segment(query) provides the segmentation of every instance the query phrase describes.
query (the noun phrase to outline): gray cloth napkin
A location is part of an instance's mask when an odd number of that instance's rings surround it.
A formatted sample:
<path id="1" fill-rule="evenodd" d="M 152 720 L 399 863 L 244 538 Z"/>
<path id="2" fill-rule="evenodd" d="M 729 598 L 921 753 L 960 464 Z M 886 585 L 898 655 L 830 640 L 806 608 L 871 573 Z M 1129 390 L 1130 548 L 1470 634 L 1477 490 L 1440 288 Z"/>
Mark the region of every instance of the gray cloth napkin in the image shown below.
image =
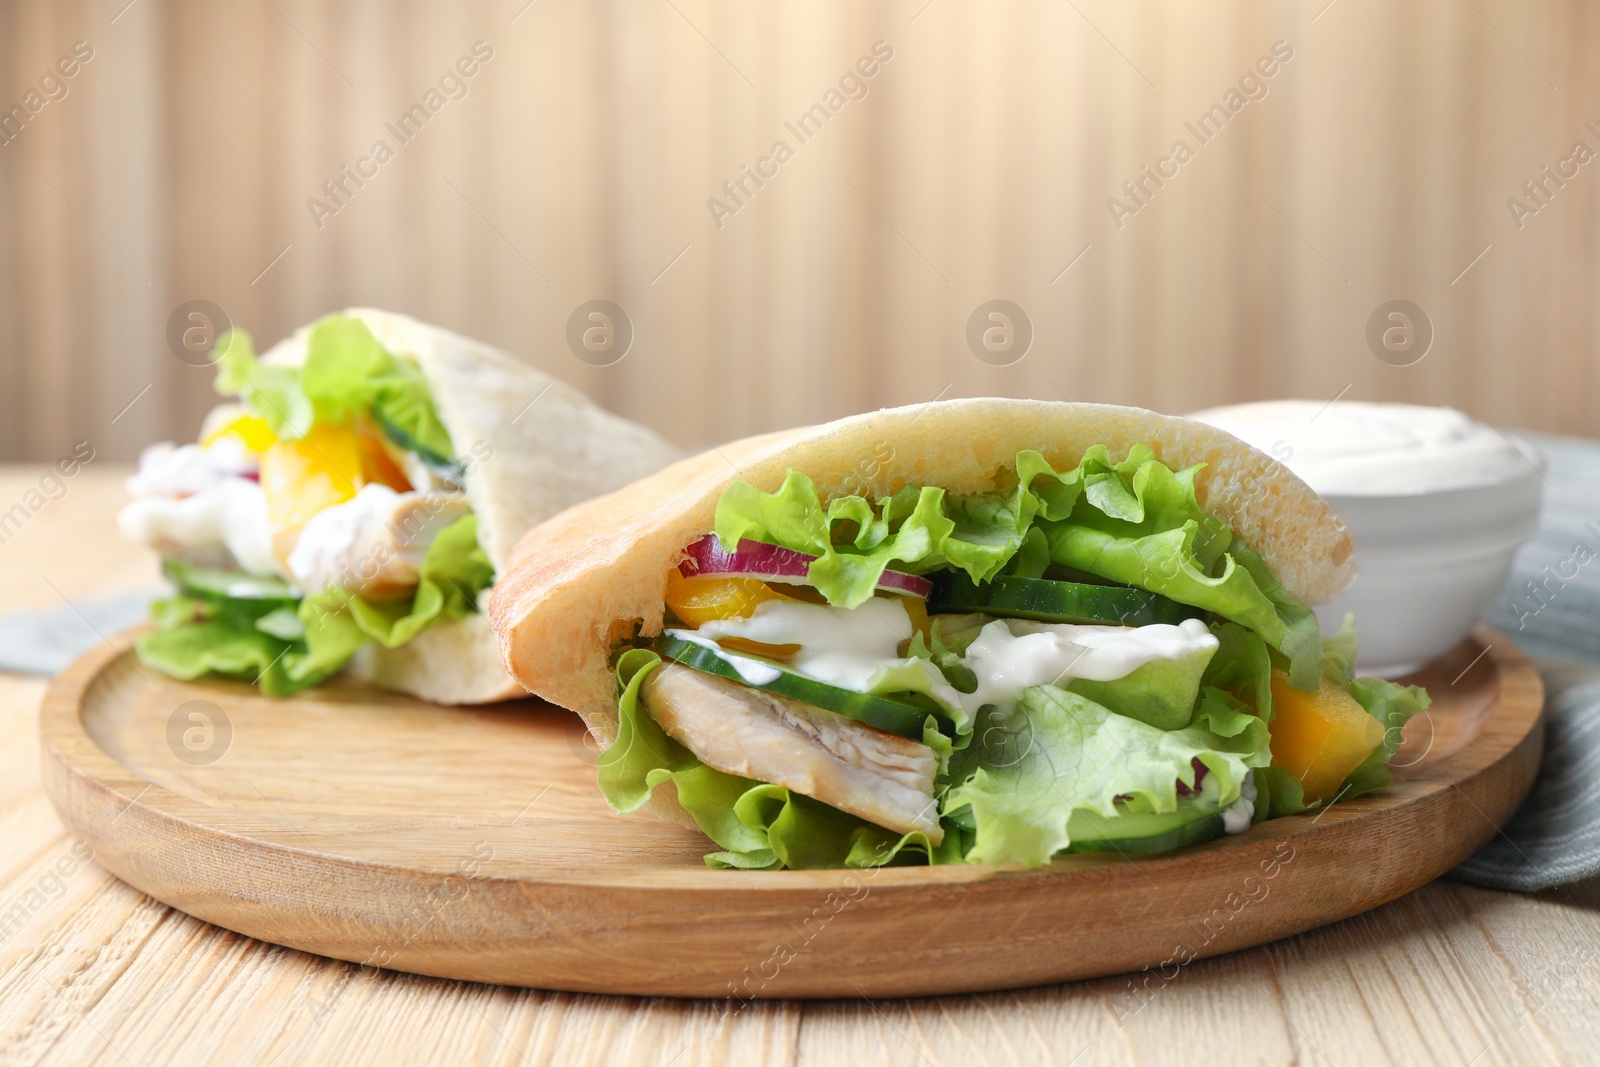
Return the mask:
<path id="1" fill-rule="evenodd" d="M 1535 657 L 1547 689 L 1547 730 L 1544 760 L 1540 775 L 1524 805 L 1490 843 L 1448 876 L 1489 888 L 1534 892 L 1600 874 L 1600 667 L 1585 663 Z"/>
<path id="2" fill-rule="evenodd" d="M 150 601 L 159 594 L 149 590 L 121 594 L 98 601 L 66 603 L 45 611 L 16 612 L 0 616 L 0 671 L 49 676 L 59 672 L 98 642 L 148 617 Z"/>
<path id="3" fill-rule="evenodd" d="M 1504 890 L 1537 891 L 1600 874 L 1600 442 L 1527 434 L 1545 452 L 1550 464 L 1539 530 L 1519 554 L 1505 588 L 1487 620 L 1535 657 L 1547 689 L 1547 733 L 1543 769 L 1526 803 L 1494 840 L 1449 875 L 1471 883 Z"/>
<path id="4" fill-rule="evenodd" d="M 1526 804 L 1494 840 L 1449 876 L 1500 890 L 1535 891 L 1600 874 L 1600 442 L 1528 434 L 1545 452 L 1551 465 L 1539 530 L 1519 554 L 1511 577 L 1487 619 L 1530 653 L 1542 657 L 1538 661 L 1547 689 L 1547 739 L 1543 770 Z M 0 617 L 0 670 L 52 675 L 105 636 L 143 619 L 152 593 L 130 593 L 102 601 L 69 605 L 43 613 L 17 613 Z M 1594 557 L 1562 584 L 1560 575 L 1573 573 L 1574 547 L 1581 542 Z M 1536 600 L 1525 584 L 1552 574 L 1558 575 Z"/>

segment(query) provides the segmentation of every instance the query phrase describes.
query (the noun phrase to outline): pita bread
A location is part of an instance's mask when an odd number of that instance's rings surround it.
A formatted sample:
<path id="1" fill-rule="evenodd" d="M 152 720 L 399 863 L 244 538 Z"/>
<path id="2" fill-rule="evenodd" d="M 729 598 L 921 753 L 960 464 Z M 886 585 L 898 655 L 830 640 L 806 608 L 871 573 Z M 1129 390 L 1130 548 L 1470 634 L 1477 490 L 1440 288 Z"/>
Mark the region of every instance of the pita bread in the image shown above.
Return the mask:
<path id="1" fill-rule="evenodd" d="M 826 499 L 849 491 L 884 497 L 908 484 L 941 486 L 956 494 L 994 491 L 1021 449 L 1037 449 L 1059 467 L 1076 463 L 1090 445 L 1105 444 L 1117 459 L 1142 442 L 1173 469 L 1204 463 L 1196 479 L 1198 501 L 1259 552 L 1291 593 L 1312 604 L 1333 598 L 1355 578 L 1350 536 L 1326 503 L 1282 464 L 1211 425 L 1134 408 L 1008 399 L 966 399 L 879 411 L 809 428 L 749 438 L 687 459 L 626 488 L 573 508 L 526 533 L 492 593 L 488 610 L 507 668 L 535 695 L 578 712 L 605 744 L 615 738 L 617 715 L 609 653 L 614 643 L 637 631 L 651 637 L 663 628 L 665 575 L 684 555 L 684 547 L 711 529 L 718 499 L 728 484 L 740 478 L 767 492 L 776 490 L 791 467 L 810 476 Z"/>
<path id="2" fill-rule="evenodd" d="M 402 315 L 356 307 L 342 313 L 362 320 L 388 351 L 415 364 L 423 374 L 457 454 L 473 459 L 464 478 L 467 500 L 478 517 L 479 540 L 499 576 L 505 575 L 512 547 L 527 529 L 572 505 L 656 471 L 682 454 L 648 429 L 600 409 L 577 390 L 526 365 L 502 351 Z M 364 648 L 348 669 L 353 676 L 440 703 L 465 704 L 491 702 L 525 695 L 521 686 L 505 673 L 491 630 L 482 615 L 434 626 L 400 649 Z M 287 366 L 303 365 L 312 324 L 301 328 L 262 355 L 263 363 Z"/>
<path id="3" fill-rule="evenodd" d="M 528 696 L 522 685 L 506 672 L 500 660 L 499 649 L 486 616 L 477 613 L 463 619 L 437 623 L 397 650 L 373 643 L 361 649 L 346 669 L 346 675 L 387 689 L 399 691 L 437 704 L 468 705 L 491 703 Z"/>

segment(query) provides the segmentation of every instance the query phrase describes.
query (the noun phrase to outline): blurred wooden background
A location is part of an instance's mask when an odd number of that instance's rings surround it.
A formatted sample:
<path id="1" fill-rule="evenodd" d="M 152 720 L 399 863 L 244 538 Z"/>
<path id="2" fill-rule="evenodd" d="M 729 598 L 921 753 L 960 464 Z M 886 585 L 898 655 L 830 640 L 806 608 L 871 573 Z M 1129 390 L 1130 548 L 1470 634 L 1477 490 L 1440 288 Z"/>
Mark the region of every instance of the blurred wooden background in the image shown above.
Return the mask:
<path id="1" fill-rule="evenodd" d="M 0 458 L 54 458 L 86 438 L 106 457 L 130 457 L 149 440 L 192 435 L 212 397 L 209 373 L 167 350 L 167 318 L 185 300 L 211 299 L 266 345 L 303 321 L 357 302 L 401 310 L 500 345 L 687 445 L 941 395 L 1066 396 L 1184 411 L 1225 401 L 1285 395 L 1398 399 L 1455 405 L 1505 426 L 1600 434 L 1597 227 L 1600 163 L 1583 166 L 1518 226 L 1506 202 L 1585 142 L 1599 152 L 1600 11 L 1578 2 L 1321 0 L 1240 4 L 909 0 L 739 4 L 694 0 L 313 3 L 309 0 L 3 0 L 0 4 L 0 109 L 20 105 L 79 40 L 94 54 L 0 149 Z M 1436 337 L 1425 359 L 1402 368 L 1379 361 L 1364 341 L 1368 315 L 1389 298 L 1410 298 L 1430 314 Z M 599 368 L 578 360 L 564 342 L 568 315 L 594 297 L 626 308 L 637 337 L 622 361 Z M 991 367 L 968 350 L 967 318 L 992 297 L 1014 301 L 1033 323 L 1033 348 L 1015 365 Z M 1281 40 L 1294 51 L 1255 98 L 1204 146 L 1187 129 Z M 808 142 L 787 129 L 880 40 L 894 53 Z M 405 145 L 387 129 L 481 40 L 493 54 Z M 1106 202 L 1182 138 L 1196 154 L 1119 228 Z M 396 153 L 335 213 L 317 219 L 306 203 L 383 138 Z M 794 155 L 719 226 L 706 203 L 781 140 Z"/>

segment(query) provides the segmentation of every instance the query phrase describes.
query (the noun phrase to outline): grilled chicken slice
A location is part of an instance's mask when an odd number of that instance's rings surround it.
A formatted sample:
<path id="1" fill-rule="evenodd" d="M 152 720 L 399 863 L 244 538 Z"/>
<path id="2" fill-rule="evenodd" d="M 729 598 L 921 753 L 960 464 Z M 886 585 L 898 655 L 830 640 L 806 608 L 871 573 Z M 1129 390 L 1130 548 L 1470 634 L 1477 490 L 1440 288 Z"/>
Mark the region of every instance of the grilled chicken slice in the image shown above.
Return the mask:
<path id="1" fill-rule="evenodd" d="M 355 594 L 375 601 L 408 595 L 418 583 L 420 565 L 437 534 L 470 511 L 464 495 L 417 491 L 398 493 L 382 484 L 368 484 L 352 499 L 319 512 L 306 523 L 287 559 L 287 568 L 305 592 L 314 594 L 338 585 Z"/>
<path id="2" fill-rule="evenodd" d="M 933 792 L 938 759 L 930 747 L 868 726 L 835 713 L 672 663 L 664 663 L 645 680 L 642 693 L 647 709 L 664 731 L 689 749 L 706 764 L 725 773 L 780 785 L 897 832 L 924 831 L 935 845 L 943 839 Z"/>

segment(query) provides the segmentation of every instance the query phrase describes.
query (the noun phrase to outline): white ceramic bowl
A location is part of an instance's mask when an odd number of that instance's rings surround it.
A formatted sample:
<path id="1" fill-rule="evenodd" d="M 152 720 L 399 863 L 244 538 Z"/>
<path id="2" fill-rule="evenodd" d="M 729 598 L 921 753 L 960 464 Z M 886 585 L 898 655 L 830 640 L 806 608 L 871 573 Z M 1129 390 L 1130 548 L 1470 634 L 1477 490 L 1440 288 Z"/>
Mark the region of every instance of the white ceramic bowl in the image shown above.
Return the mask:
<path id="1" fill-rule="evenodd" d="M 1360 638 L 1357 665 L 1363 673 L 1391 676 L 1410 672 L 1446 652 L 1466 636 L 1502 589 L 1518 548 L 1533 534 L 1539 517 L 1544 458 L 1536 447 L 1450 409 L 1398 404 L 1285 400 L 1210 409 L 1192 416 L 1232 432 L 1283 462 L 1319 492 L 1347 524 L 1354 544 L 1357 576 L 1350 590 L 1315 610 L 1324 634 L 1337 631 L 1346 613 L 1354 613 Z"/>
<path id="2" fill-rule="evenodd" d="M 1325 493 L 1325 497 L 1351 530 L 1358 574 L 1353 585 L 1333 601 L 1315 609 L 1324 633 L 1336 631 L 1347 612 L 1354 613 L 1360 637 L 1358 667 L 1363 673 L 1391 676 L 1407 673 L 1441 655 L 1467 636 L 1503 588 L 1517 549 L 1533 535 L 1539 516 L 1544 458 L 1535 446 L 1522 440 L 1516 443 L 1531 462 L 1499 480 L 1407 494 Z"/>

